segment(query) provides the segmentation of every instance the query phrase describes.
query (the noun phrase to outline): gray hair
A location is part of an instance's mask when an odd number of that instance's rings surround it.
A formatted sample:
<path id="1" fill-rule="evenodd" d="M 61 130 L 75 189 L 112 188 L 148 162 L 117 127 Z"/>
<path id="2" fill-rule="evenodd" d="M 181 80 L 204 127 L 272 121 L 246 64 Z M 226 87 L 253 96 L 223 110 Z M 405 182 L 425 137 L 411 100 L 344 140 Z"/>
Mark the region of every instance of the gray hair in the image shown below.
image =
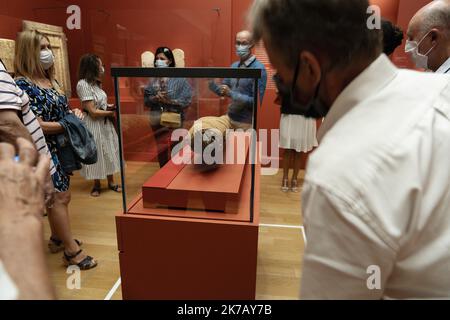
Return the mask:
<path id="1" fill-rule="evenodd" d="M 423 20 L 420 26 L 420 32 L 424 34 L 434 28 L 440 28 L 444 30 L 448 35 L 450 32 L 450 1 L 446 0 L 441 0 L 432 4 L 429 9 L 424 12 Z"/>
<path id="2" fill-rule="evenodd" d="M 327 58 L 332 67 L 339 67 L 349 65 L 355 58 L 376 58 L 381 51 L 382 45 L 382 33 L 378 30 L 372 30 L 368 28 L 367 23 L 369 16 L 367 12 L 369 5 L 368 0 L 255 0 L 250 15 L 250 22 L 253 27 L 252 32 L 256 41 L 261 40 L 265 34 L 272 46 L 277 49 L 284 59 L 285 63 L 290 67 L 294 67 L 300 52 L 304 50 L 310 51 L 321 58 Z"/>

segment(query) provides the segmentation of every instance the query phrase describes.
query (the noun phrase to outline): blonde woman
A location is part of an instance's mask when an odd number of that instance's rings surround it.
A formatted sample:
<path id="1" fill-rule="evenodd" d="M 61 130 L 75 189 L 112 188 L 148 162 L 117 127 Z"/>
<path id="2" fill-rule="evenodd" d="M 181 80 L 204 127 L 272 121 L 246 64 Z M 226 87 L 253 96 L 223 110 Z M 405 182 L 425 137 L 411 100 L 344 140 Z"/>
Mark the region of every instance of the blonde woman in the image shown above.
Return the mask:
<path id="1" fill-rule="evenodd" d="M 59 122 L 70 112 L 67 98 L 61 91 L 55 79 L 54 58 L 49 40 L 46 36 L 36 31 L 25 31 L 20 33 L 16 42 L 15 59 L 15 65 L 16 83 L 29 97 L 31 110 L 35 113 L 44 133 L 56 170 L 52 177 L 55 188 L 57 192 L 53 207 L 48 209 L 50 226 L 52 230 L 52 236 L 49 243 L 50 250 L 54 253 L 64 250 L 63 260 L 66 266 L 77 265 L 82 271 L 93 268 L 98 264 L 93 258 L 84 254 L 80 247 L 81 243 L 73 239 L 70 227 L 68 212 L 68 206 L 71 200 L 69 175 L 63 171 L 59 158 L 59 152 L 55 137 L 65 131 Z M 75 115 L 82 118 L 81 110 L 74 110 Z"/>

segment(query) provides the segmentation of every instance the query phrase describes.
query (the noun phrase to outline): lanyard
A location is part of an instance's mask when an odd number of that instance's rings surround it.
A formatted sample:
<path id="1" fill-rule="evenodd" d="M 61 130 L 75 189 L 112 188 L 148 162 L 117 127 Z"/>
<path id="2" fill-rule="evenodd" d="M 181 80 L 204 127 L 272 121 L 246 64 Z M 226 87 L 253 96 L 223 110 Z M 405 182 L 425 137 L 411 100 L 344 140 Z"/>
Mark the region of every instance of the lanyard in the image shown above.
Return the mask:
<path id="1" fill-rule="evenodd" d="M 247 66 L 244 61 L 244 63 L 239 65 L 238 67 L 240 68 L 244 68 L 248 69 L 249 68 L 255 63 L 256 59 L 256 58 Z M 241 78 L 237 79 L 235 86 L 235 89 L 239 88 L 240 82 Z"/>

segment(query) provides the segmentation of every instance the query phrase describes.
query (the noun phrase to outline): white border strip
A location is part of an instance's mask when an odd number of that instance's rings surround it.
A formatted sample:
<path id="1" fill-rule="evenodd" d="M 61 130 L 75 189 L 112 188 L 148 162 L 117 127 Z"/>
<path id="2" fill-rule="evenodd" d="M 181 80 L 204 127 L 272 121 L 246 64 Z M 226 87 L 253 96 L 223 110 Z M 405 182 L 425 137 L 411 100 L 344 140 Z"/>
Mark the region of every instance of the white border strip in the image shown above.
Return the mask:
<path id="1" fill-rule="evenodd" d="M 306 235 L 305 233 L 304 226 L 286 225 L 268 224 L 260 224 L 261 227 L 278 228 L 292 229 L 296 229 L 301 230 L 303 239 L 306 246 L 307 242 Z"/>
<path id="2" fill-rule="evenodd" d="M 307 242 L 305 230 L 303 226 L 301 228 L 304 241 L 305 247 L 307 244 Z"/>
<path id="3" fill-rule="evenodd" d="M 279 228 L 296 229 L 302 229 L 303 227 L 304 226 L 287 225 L 268 224 L 260 224 L 261 227 L 266 227 Z"/>
<path id="4" fill-rule="evenodd" d="M 107 300 L 111 300 L 113 296 L 121 284 L 121 278 L 119 278 L 107 295 L 104 300 L 107 301 Z"/>

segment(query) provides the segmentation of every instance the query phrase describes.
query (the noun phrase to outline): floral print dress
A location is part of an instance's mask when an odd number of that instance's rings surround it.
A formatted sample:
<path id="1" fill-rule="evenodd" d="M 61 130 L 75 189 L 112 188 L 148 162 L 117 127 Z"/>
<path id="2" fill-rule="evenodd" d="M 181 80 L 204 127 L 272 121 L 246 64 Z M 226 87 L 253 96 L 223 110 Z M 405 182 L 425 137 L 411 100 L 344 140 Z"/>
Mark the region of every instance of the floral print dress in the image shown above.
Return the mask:
<path id="1" fill-rule="evenodd" d="M 59 93 L 55 88 L 42 88 L 33 83 L 29 80 L 25 78 L 16 79 L 16 83 L 22 90 L 26 92 L 30 100 L 30 107 L 37 117 L 41 118 L 45 122 L 60 122 L 70 111 L 67 98 L 64 94 Z M 69 190 L 70 182 L 70 178 L 63 170 L 58 155 L 58 150 L 56 140 L 57 135 L 45 135 L 46 141 L 56 168 L 56 172 L 52 176 L 53 183 L 57 192 L 65 192 Z"/>

